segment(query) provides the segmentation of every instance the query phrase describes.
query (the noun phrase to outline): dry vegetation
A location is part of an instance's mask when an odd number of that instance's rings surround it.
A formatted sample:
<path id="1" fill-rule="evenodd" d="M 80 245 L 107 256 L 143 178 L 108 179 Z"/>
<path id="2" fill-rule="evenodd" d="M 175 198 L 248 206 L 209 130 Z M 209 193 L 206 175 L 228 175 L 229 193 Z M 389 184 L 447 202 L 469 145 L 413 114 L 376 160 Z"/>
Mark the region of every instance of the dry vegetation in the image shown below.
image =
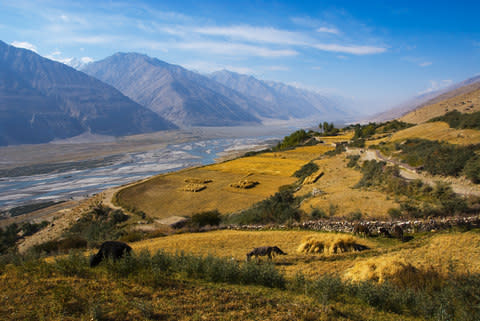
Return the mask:
<path id="1" fill-rule="evenodd" d="M 302 242 L 298 248 L 296 252 L 307 254 L 319 254 L 332 255 L 349 252 L 353 252 L 360 251 L 368 249 L 368 247 L 364 245 L 356 238 L 348 235 L 334 234 L 330 234 L 326 235 L 311 235 L 302 240 Z"/>
<path id="2" fill-rule="evenodd" d="M 141 211 L 154 218 L 164 218 L 176 215 L 183 215 L 190 216 L 195 213 L 204 211 L 217 210 L 224 214 L 234 212 L 245 209 L 277 192 L 280 186 L 291 184 L 297 180 L 291 175 L 302 166 L 312 159 L 317 158 L 326 151 L 331 150 L 332 146 L 316 145 L 283 152 L 269 153 L 243 158 L 203 167 L 190 169 L 158 176 L 122 190 L 117 195 L 117 202 L 127 209 Z M 203 182 L 210 181 L 205 189 L 198 193 L 185 193 L 183 189 L 187 180 L 193 184 L 192 178 L 197 182 Z M 245 180 L 246 174 L 249 182 L 259 182 L 254 188 L 236 188 L 231 186 Z"/>
<path id="3" fill-rule="evenodd" d="M 412 123 L 423 123 L 435 117 L 443 115 L 446 113 L 455 109 L 462 113 L 470 113 L 480 111 L 480 88 L 472 91 L 455 96 L 415 110 L 400 118 L 401 121 Z"/>
<path id="4" fill-rule="evenodd" d="M 402 141 L 411 138 L 418 138 L 432 140 L 438 140 L 447 142 L 453 144 L 467 145 L 472 144 L 480 144 L 480 131 L 472 129 L 458 129 L 450 128 L 448 124 L 444 122 L 433 122 L 431 123 L 424 123 L 395 133 L 391 136 L 382 139 L 367 141 L 366 145 L 376 145 L 382 142 L 387 142 Z"/>
<path id="5" fill-rule="evenodd" d="M 310 198 L 302 202 L 301 209 L 308 213 L 316 208 L 321 209 L 328 215 L 332 215 L 342 217 L 348 216 L 350 213 L 361 212 L 364 218 L 386 218 L 388 209 L 400 206 L 395 201 L 387 198 L 385 194 L 377 191 L 370 191 L 353 188 L 363 175 L 357 170 L 346 167 L 346 162 L 345 155 L 338 155 L 332 158 L 327 158 L 315 161 L 324 175 L 313 184 L 303 185 L 301 189 L 297 192 L 297 195 L 305 195 L 312 192 L 315 188 L 322 191 L 321 195 Z"/>

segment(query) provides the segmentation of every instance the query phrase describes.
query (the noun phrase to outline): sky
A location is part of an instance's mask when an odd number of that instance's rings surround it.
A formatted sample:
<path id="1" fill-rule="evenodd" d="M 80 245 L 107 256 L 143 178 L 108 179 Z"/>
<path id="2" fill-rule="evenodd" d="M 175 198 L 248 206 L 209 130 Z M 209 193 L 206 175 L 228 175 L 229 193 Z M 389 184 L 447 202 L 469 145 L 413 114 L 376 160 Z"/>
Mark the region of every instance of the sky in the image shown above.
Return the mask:
<path id="1" fill-rule="evenodd" d="M 117 52 L 137 52 L 202 73 L 208 73 L 224 69 L 255 76 L 260 79 L 277 81 L 345 98 L 359 111 L 369 113 L 388 109 L 419 94 L 430 92 L 480 74 L 480 1 L 330 1 L 208 1 L 165 0 L 161 1 L 42 1 L 24 0 L 6 1 L 0 0 L 0 41 L 32 50 L 45 57 L 62 62 L 89 62 L 103 59 Z"/>

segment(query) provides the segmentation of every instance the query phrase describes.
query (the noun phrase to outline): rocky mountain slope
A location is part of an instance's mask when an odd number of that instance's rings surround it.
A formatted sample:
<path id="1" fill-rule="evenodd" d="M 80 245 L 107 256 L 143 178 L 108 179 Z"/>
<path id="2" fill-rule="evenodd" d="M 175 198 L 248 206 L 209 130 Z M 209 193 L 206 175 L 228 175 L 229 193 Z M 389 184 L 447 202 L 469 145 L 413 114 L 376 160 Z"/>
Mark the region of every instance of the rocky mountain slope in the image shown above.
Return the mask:
<path id="1" fill-rule="evenodd" d="M 278 82 L 258 80 L 252 76 L 244 75 L 226 70 L 222 70 L 209 75 L 210 78 L 259 102 L 254 112 L 260 117 L 281 119 L 296 118 L 304 118 L 314 116 L 328 120 L 343 119 L 347 114 L 336 101 L 330 98 L 308 90 L 301 89 Z"/>
<path id="2" fill-rule="evenodd" d="M 126 97 L 114 88 L 96 79 L 63 64 L 46 59 L 31 51 L 10 46 L 0 41 L 0 145 L 42 143 L 57 139 L 72 137 L 87 132 L 98 134 L 119 136 L 142 133 L 174 128 L 174 125 Z"/>
<path id="3" fill-rule="evenodd" d="M 180 126 L 226 126 L 250 124 L 261 122 L 258 118 L 248 112 L 254 105 L 239 93 L 235 92 L 208 78 L 196 73 L 187 70 L 179 66 L 169 64 L 154 58 L 135 53 L 118 53 L 103 60 L 89 64 L 83 71 L 113 86 L 135 101 Z"/>

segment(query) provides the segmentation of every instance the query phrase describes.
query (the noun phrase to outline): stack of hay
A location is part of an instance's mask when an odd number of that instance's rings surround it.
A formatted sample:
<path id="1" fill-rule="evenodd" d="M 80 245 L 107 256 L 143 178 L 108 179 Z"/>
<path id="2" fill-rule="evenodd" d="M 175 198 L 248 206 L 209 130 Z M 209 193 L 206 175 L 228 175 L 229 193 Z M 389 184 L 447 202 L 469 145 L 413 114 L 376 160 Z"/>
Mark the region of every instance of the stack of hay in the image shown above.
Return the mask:
<path id="1" fill-rule="evenodd" d="M 194 192 L 198 192 L 203 190 L 206 189 L 206 185 L 202 184 L 188 183 L 190 184 L 185 185 L 183 189 L 183 191 Z"/>
<path id="2" fill-rule="evenodd" d="M 258 181 L 246 180 L 240 180 L 239 182 L 235 183 L 231 183 L 230 186 L 234 188 L 245 189 L 253 188 L 254 187 L 260 183 Z"/>
<path id="3" fill-rule="evenodd" d="M 324 173 L 323 171 L 318 171 L 313 174 L 309 176 L 304 179 L 303 184 L 312 184 L 314 183 L 325 174 Z"/>
<path id="4" fill-rule="evenodd" d="M 298 252 L 308 254 L 318 254 L 322 253 L 328 255 L 337 254 L 347 252 L 351 252 L 360 251 L 368 249 L 368 247 L 364 245 L 358 243 L 357 239 L 351 236 L 338 234 L 339 235 L 333 235 L 311 236 L 305 238 L 302 242 L 297 250 Z"/>

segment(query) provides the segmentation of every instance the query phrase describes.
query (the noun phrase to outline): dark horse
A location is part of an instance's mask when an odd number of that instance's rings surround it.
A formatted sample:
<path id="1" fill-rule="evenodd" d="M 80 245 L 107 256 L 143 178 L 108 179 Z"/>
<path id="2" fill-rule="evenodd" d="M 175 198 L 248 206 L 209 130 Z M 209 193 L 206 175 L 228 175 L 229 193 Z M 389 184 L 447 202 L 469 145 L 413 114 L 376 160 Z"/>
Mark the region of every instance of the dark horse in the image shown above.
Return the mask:
<path id="1" fill-rule="evenodd" d="M 370 230 L 368 226 L 360 223 L 356 223 L 354 226 L 353 231 L 354 234 L 364 235 L 362 236 L 364 237 L 370 236 Z"/>
<path id="2" fill-rule="evenodd" d="M 107 241 L 102 244 L 97 254 L 93 255 L 90 260 L 90 267 L 94 267 L 100 264 L 103 259 L 108 258 L 112 258 L 114 261 L 126 255 L 131 253 L 132 249 L 128 244 L 122 242 L 114 241 Z"/>
<path id="3" fill-rule="evenodd" d="M 258 247 L 254 249 L 246 255 L 247 259 L 248 262 L 252 256 L 254 256 L 258 258 L 258 256 L 268 256 L 271 261 L 272 257 L 272 256 L 277 254 L 280 255 L 287 255 L 281 249 L 276 246 L 265 246 L 261 247 Z"/>

